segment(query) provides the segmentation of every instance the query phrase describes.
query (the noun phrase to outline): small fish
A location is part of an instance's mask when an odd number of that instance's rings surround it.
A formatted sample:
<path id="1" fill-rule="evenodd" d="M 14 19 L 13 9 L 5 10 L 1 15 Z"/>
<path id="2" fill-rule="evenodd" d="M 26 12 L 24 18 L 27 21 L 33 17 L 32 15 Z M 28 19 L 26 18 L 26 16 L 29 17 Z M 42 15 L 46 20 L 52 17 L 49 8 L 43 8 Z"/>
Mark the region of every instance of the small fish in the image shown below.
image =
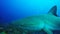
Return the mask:
<path id="1" fill-rule="evenodd" d="M 27 32 L 32 31 L 41 31 L 42 29 L 48 34 L 53 34 L 52 30 L 58 30 L 57 26 L 58 28 L 58 24 L 60 24 L 60 17 L 58 17 L 56 13 L 57 13 L 57 6 L 56 5 L 52 7 L 51 10 L 48 10 L 50 11 L 46 14 L 34 16 L 27 17 L 25 18 L 14 21 L 11 23 L 13 25 L 19 29 L 21 28 L 23 31 L 22 30 L 23 34 L 27 34 Z"/>

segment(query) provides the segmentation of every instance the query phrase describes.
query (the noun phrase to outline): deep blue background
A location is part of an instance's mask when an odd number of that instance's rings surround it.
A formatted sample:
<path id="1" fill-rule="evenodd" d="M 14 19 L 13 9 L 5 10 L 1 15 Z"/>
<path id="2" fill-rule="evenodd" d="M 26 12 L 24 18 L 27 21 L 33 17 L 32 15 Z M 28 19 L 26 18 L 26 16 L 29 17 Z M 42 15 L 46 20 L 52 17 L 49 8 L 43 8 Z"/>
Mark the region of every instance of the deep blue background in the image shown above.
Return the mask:
<path id="1" fill-rule="evenodd" d="M 0 23 L 6 24 L 14 20 L 20 19 L 25 17 L 30 16 L 43 14 L 49 13 L 47 12 L 55 5 L 57 5 L 57 15 L 59 15 L 60 16 L 59 12 L 60 14 L 60 0 L 0 0 Z"/>

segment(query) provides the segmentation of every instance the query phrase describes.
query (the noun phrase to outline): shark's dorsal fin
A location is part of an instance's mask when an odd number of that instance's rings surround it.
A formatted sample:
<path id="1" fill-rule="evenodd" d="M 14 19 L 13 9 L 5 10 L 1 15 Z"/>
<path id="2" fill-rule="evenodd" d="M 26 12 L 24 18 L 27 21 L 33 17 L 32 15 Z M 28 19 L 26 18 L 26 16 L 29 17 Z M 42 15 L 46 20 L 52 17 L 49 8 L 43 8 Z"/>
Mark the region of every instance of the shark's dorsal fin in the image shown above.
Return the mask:
<path id="1" fill-rule="evenodd" d="M 56 16 L 57 16 L 57 6 L 55 4 L 55 7 L 54 5 L 48 13 L 49 14 Z"/>

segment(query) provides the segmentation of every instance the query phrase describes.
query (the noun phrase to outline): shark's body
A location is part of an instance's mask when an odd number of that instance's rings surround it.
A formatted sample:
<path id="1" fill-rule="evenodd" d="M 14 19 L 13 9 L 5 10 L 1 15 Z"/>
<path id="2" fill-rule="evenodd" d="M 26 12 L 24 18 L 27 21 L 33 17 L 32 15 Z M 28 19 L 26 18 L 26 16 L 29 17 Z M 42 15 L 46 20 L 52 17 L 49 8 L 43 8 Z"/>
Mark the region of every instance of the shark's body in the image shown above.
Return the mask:
<path id="1" fill-rule="evenodd" d="M 36 30 L 42 30 L 42 29 L 49 34 L 53 34 L 51 30 L 57 30 L 58 25 L 60 22 L 60 17 L 57 17 L 56 13 L 57 7 L 55 6 L 47 13 L 49 14 L 47 14 L 36 16 L 27 17 L 17 21 L 12 22 L 12 24 L 19 26 L 18 27 L 23 29 L 24 30 L 32 30 L 30 31 L 34 30 L 38 31 Z"/>
<path id="2" fill-rule="evenodd" d="M 55 6 L 47 13 L 49 14 L 47 14 L 36 16 L 27 17 L 20 20 L 14 21 L 10 24 L 14 25 L 16 27 L 17 25 L 17 28 L 20 28 L 24 30 L 21 32 L 28 31 L 30 30 L 31 31 L 38 31 L 43 29 L 46 33 L 47 31 L 47 34 L 53 34 L 51 30 L 57 30 L 58 28 L 57 27 L 59 26 L 60 22 L 60 17 L 57 17 L 56 13 L 57 7 Z M 25 34 L 27 33 L 22 33 Z"/>
<path id="3" fill-rule="evenodd" d="M 58 27 L 60 23 L 60 17 L 57 17 L 56 11 L 57 13 L 57 7 L 55 5 L 48 13 L 48 14 L 41 15 L 37 16 L 33 16 L 27 17 L 17 21 L 12 22 L 13 25 L 17 25 L 18 27 L 23 29 L 24 30 L 32 30 L 30 31 L 34 30 L 38 31 L 36 30 L 42 30 L 42 29 L 49 34 L 54 34 L 50 31 L 53 30 L 58 30 Z"/>
<path id="4" fill-rule="evenodd" d="M 37 16 L 34 16 L 28 17 L 21 20 L 15 21 L 12 23 L 19 26 L 20 28 L 28 30 L 40 30 L 46 28 L 44 27 L 54 30 L 56 30 L 56 26 L 57 27 L 59 22 L 57 21 L 60 20 L 60 19 L 55 16 L 47 14 L 43 15 Z M 58 22 L 58 23 L 57 24 L 57 22 Z"/>

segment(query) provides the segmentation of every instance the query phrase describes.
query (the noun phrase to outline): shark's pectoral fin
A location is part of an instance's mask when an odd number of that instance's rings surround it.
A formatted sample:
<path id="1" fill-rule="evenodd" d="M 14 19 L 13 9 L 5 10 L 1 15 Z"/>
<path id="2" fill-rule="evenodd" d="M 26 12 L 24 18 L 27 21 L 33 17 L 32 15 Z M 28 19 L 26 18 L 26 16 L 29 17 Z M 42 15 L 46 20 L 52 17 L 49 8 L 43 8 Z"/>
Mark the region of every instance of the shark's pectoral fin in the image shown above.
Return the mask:
<path id="1" fill-rule="evenodd" d="M 53 33 L 50 29 L 46 28 L 42 29 L 48 34 L 53 34 Z"/>
<path id="2" fill-rule="evenodd" d="M 47 13 L 55 16 L 57 16 L 56 12 L 57 14 L 57 6 L 53 6 L 49 12 Z"/>

